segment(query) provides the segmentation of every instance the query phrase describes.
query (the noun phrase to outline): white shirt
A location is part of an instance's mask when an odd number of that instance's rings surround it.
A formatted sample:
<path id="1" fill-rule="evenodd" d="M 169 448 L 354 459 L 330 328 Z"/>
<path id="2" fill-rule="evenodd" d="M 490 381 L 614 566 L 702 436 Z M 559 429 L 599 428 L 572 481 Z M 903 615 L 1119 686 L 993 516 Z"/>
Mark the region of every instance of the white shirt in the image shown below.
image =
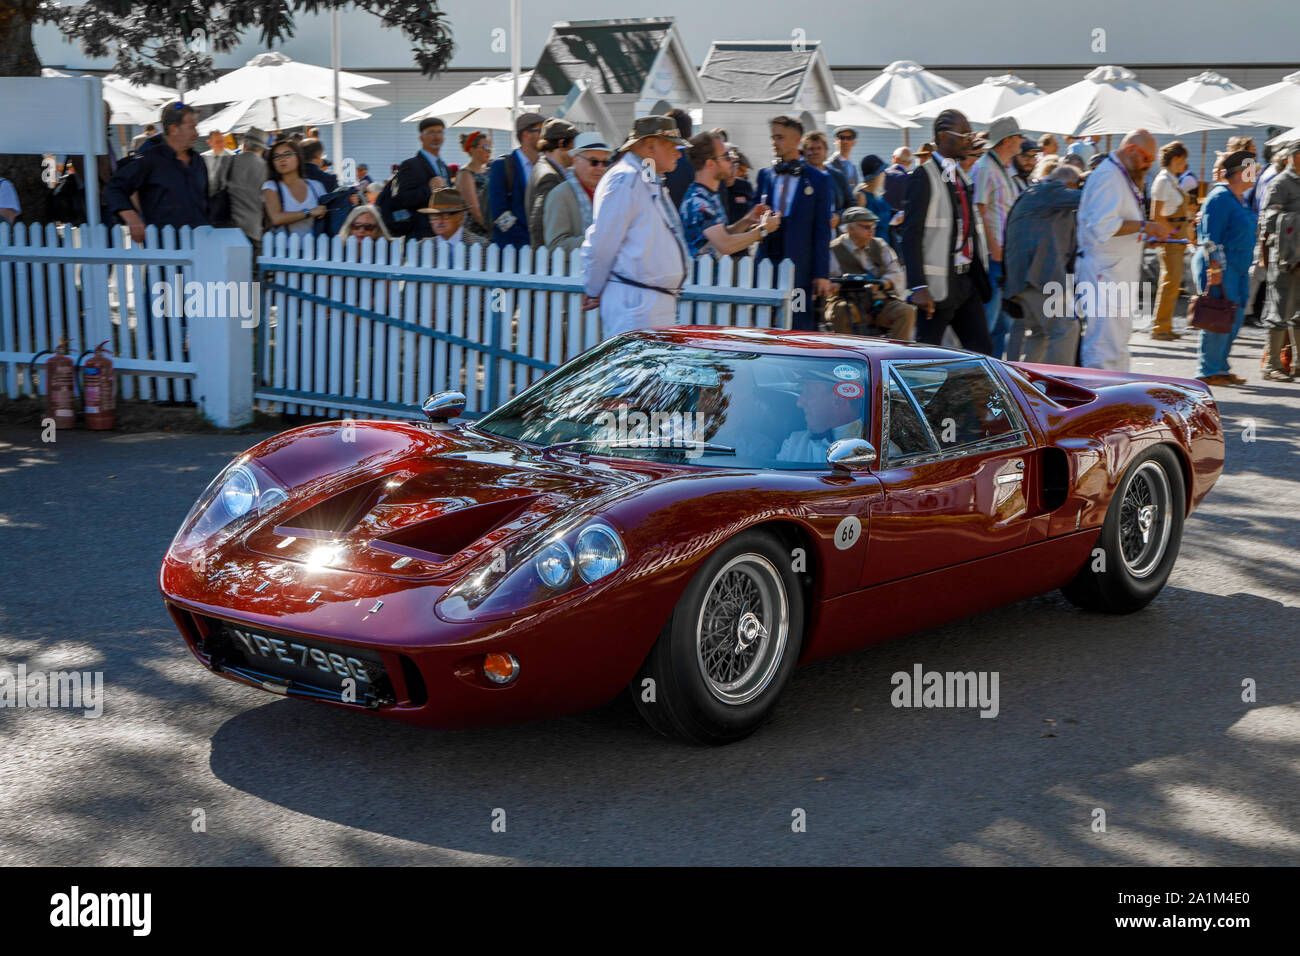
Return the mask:
<path id="1" fill-rule="evenodd" d="M 772 206 L 780 212 L 783 217 L 787 217 L 790 212 L 800 179 L 800 177 L 792 174 L 782 174 L 773 176 L 773 187 L 776 193 L 772 198 Z"/>
<path id="2" fill-rule="evenodd" d="M 807 429 L 794 432 L 783 443 L 777 457 L 782 461 L 809 462 L 824 462 L 827 451 L 833 442 L 847 438 L 861 438 L 863 431 L 863 424 L 860 419 L 829 429 L 829 437 L 824 439 L 812 439 Z"/>
<path id="3" fill-rule="evenodd" d="M 962 265 L 972 262 L 971 257 L 962 253 L 963 244 L 962 211 L 960 205 L 954 204 L 953 210 L 954 232 L 954 265 Z M 952 182 L 961 185 L 961 170 L 956 161 L 937 152 L 933 154 L 939 162 L 943 172 L 945 182 Z M 971 218 L 970 228 L 972 235 L 972 248 L 975 241 L 975 228 L 974 217 L 979 213 L 974 207 L 973 198 L 969 197 L 968 207 Z"/>
<path id="4" fill-rule="evenodd" d="M 530 161 L 524 153 L 521 148 L 516 148 L 513 153 L 519 160 L 522 166 L 523 172 L 523 180 L 525 184 L 530 181 L 535 163 Z"/>
<path id="5" fill-rule="evenodd" d="M 1170 216 L 1175 215 L 1185 200 L 1185 195 L 1172 173 L 1166 168 L 1162 168 L 1153 181 L 1150 191 L 1150 197 L 1153 203 L 1158 202 L 1164 203 L 1164 208 L 1160 210 L 1163 215 Z M 1153 204 L 1153 213 L 1155 208 Z"/>
<path id="6" fill-rule="evenodd" d="M 305 179 L 308 188 L 304 199 L 300 201 L 294 197 L 290 189 L 282 184 L 270 179 L 263 183 L 262 189 L 275 193 L 280 200 L 283 212 L 309 211 L 317 206 L 325 191 L 324 185 L 315 180 Z M 289 234 L 309 235 L 313 233 L 315 220 L 310 217 L 276 228 L 284 230 Z"/>
<path id="7" fill-rule="evenodd" d="M 1141 221 L 1144 217 L 1131 179 L 1115 153 L 1110 153 L 1087 178 L 1078 213 L 1078 239 L 1080 248 L 1084 256 L 1101 262 L 1135 257 L 1140 261 L 1142 246 L 1137 232 L 1116 236 L 1125 221 Z"/>
<path id="8" fill-rule="evenodd" d="M 645 284 L 667 289 L 678 289 L 685 280 L 689 258 L 682 236 L 680 221 L 664 186 L 650 163 L 628 152 L 602 176 L 594 194 L 593 222 L 587 229 L 580 249 L 585 273 L 585 291 L 590 296 L 599 297 L 615 272 Z"/>

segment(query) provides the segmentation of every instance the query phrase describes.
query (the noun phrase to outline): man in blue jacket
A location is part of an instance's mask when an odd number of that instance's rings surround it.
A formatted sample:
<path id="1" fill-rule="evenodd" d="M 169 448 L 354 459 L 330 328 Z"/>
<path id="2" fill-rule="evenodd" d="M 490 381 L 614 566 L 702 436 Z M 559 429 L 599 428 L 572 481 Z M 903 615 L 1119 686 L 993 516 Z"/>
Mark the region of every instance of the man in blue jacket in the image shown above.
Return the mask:
<path id="1" fill-rule="evenodd" d="M 782 215 L 782 227 L 764 239 L 758 246 L 757 258 L 773 260 L 774 266 L 788 257 L 795 265 L 792 329 L 815 330 L 818 311 L 814 299 L 830 295 L 829 269 L 831 230 L 832 187 L 828 174 L 800 161 L 799 152 L 804 127 L 797 119 L 783 115 L 771 119 L 770 126 L 775 159 L 774 164 L 759 171 L 756 191 L 759 196 L 758 216 L 771 207 Z"/>
<path id="2" fill-rule="evenodd" d="M 397 173 L 397 190 L 392 202 L 393 211 L 410 214 L 412 225 L 409 237 L 417 239 L 432 238 L 433 233 L 426 216 L 418 214 L 420 209 L 428 207 L 433 193 L 450 185 L 450 172 L 439 154 L 445 136 L 445 124 L 440 118 L 431 117 L 420 120 L 419 133 L 421 148 L 416 155 L 402 162 Z"/>
<path id="3" fill-rule="evenodd" d="M 534 165 L 538 159 L 538 148 L 544 117 L 536 113 L 523 113 L 517 118 L 515 127 L 520 146 L 506 156 L 493 160 L 489 167 L 488 200 L 492 222 L 492 243 L 503 246 L 530 246 L 526 194 Z"/>

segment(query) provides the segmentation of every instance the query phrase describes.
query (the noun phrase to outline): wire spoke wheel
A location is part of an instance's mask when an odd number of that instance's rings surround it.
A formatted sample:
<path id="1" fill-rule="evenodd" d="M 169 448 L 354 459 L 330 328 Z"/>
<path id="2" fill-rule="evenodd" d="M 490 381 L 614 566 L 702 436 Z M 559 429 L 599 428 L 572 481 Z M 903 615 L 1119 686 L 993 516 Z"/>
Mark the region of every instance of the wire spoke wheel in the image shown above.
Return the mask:
<path id="1" fill-rule="evenodd" d="M 1144 462 L 1133 474 L 1125 488 L 1121 506 L 1119 529 L 1119 541 L 1122 558 L 1127 569 L 1135 578 L 1144 578 L 1158 566 L 1164 556 L 1170 536 L 1172 500 L 1168 478 L 1163 468 L 1155 460 Z"/>
<path id="2" fill-rule="evenodd" d="M 744 704 L 759 696 L 771 681 L 779 668 L 785 651 L 789 627 L 789 608 L 785 587 L 780 574 L 767 558 L 755 553 L 743 553 L 732 558 L 716 574 L 706 590 L 696 625 L 696 654 L 700 671 L 711 694 L 724 703 L 732 705 Z"/>

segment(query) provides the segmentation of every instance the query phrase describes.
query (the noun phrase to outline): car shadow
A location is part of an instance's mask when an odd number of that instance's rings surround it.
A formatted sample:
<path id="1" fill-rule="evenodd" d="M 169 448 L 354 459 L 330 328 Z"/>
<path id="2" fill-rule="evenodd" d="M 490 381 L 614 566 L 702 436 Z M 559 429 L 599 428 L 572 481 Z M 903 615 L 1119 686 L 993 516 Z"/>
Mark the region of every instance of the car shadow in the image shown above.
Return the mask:
<path id="1" fill-rule="evenodd" d="M 1293 771 L 1300 743 L 1276 716 L 1298 707 L 1300 609 L 1250 594 L 1217 595 L 1170 586 L 1142 613 L 1120 618 L 1085 613 L 1047 595 L 799 670 L 771 722 L 745 741 L 722 748 L 697 747 L 662 738 L 642 726 L 627 699 L 579 716 L 528 725 L 454 732 L 425 731 L 295 700 L 277 700 L 239 713 L 212 736 L 210 769 L 229 786 L 304 815 L 430 847 L 538 863 L 1143 864 L 1165 862 L 1297 864 L 1300 860 L 1300 820 L 1295 813 Z M 983 720 L 976 709 L 894 708 L 891 675 L 919 663 L 927 670 L 999 672 L 999 713 Z M 1258 682 L 1258 702 L 1242 702 L 1244 679 Z M 1106 832 L 1095 831 L 1098 808 L 1109 817 Z M 1242 780 L 1250 780 L 1250 800 L 1240 793 Z M 807 830 L 795 832 L 802 810 Z"/>

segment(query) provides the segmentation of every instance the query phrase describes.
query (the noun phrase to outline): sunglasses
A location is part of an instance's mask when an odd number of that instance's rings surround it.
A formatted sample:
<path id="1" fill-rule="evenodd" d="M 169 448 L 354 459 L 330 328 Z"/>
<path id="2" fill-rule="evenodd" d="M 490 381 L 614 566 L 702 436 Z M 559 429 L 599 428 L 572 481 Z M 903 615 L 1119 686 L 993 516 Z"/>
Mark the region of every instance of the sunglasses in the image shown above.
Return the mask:
<path id="1" fill-rule="evenodd" d="M 272 161 L 278 161 L 284 159 L 295 158 L 295 154 L 292 152 L 281 152 L 272 155 Z"/>
<path id="2" fill-rule="evenodd" d="M 452 219 L 463 214 L 460 212 L 441 212 L 428 214 L 430 219 L 439 221 Z"/>
<path id="3" fill-rule="evenodd" d="M 582 158 L 589 164 L 594 167 L 605 167 L 613 165 L 613 159 L 594 159 L 583 156 Z"/>
<path id="4" fill-rule="evenodd" d="M 857 136 L 851 135 L 844 134 L 846 135 L 840 135 L 836 137 L 838 141 L 844 142 L 847 141 L 855 141 Z"/>
<path id="5" fill-rule="evenodd" d="M 356 232 L 356 231 L 373 232 L 377 231 L 377 226 L 372 223 L 362 223 L 358 222 L 352 224 L 351 231 Z"/>

